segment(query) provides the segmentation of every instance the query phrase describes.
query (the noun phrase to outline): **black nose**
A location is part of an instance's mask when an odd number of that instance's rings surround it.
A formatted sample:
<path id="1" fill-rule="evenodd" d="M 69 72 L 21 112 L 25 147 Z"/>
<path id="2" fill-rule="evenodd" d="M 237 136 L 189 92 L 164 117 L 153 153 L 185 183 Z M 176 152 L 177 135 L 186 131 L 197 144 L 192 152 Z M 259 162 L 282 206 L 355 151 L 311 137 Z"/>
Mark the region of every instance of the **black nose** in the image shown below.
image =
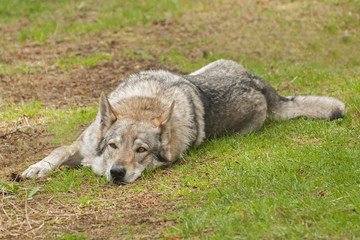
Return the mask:
<path id="1" fill-rule="evenodd" d="M 126 169 L 124 167 L 116 165 L 115 165 L 111 167 L 110 172 L 112 178 L 116 180 L 120 180 L 119 181 L 123 180 L 124 177 L 126 173 Z"/>

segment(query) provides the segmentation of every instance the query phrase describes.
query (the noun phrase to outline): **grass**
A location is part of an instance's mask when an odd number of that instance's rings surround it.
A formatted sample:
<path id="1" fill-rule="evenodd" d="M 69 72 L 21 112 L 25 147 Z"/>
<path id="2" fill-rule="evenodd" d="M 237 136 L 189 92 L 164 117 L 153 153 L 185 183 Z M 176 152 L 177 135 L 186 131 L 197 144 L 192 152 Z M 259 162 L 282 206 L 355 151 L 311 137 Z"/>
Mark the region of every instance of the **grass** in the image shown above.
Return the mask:
<path id="1" fill-rule="evenodd" d="M 140 61 L 151 61 L 176 68 L 184 72 L 190 72 L 218 58 L 229 58 L 240 62 L 253 73 L 267 80 L 283 95 L 303 94 L 329 95 L 337 97 L 346 103 L 347 111 L 345 118 L 331 122 L 301 118 L 289 121 L 273 122 L 267 120 L 261 131 L 243 136 L 233 135 L 209 140 L 199 147 L 190 149 L 178 163 L 166 169 L 144 172 L 141 179 L 131 185 L 116 188 L 104 178 L 96 176 L 89 168 L 68 169 L 63 168 L 44 181 L 28 181 L 24 183 L 10 183 L 2 176 L 1 190 L 9 195 L 2 204 L 13 224 L 20 224 L 25 200 L 36 210 L 38 218 L 49 219 L 38 231 L 40 235 L 50 239 L 75 239 L 98 238 L 106 233 L 109 238 L 138 239 L 144 236 L 169 239 L 360 239 L 360 152 L 359 143 L 360 121 L 359 78 L 360 2 L 356 0 L 343 1 L 329 0 L 321 2 L 305 1 L 214 1 L 210 3 L 202 1 L 104 1 L 99 5 L 98 1 L 0 1 L 0 33 L 12 41 L 0 40 L 0 51 L 7 53 L 0 57 L 0 75 L 15 76 L 43 73 L 55 64 L 59 74 L 86 69 L 98 64 L 120 61 L 124 56 Z M 54 107 L 37 100 L 18 104 L 5 100 L 0 102 L 2 127 L 12 128 L 24 119 L 34 128 L 43 127 L 55 136 L 50 141 L 53 145 L 69 144 L 96 116 L 97 106 L 81 107 Z M 12 59 L 11 54 L 32 44 L 45 49 L 56 49 L 60 53 L 46 61 L 44 67 L 36 68 L 25 59 Z M 55 209 L 58 218 L 40 215 L 50 210 L 37 208 L 34 201 Z M 85 44 L 101 46 L 100 51 L 87 53 L 76 49 Z M 155 230 L 151 221 L 165 221 L 175 220 L 170 224 Z M 77 228 L 66 229 L 61 226 L 74 222 L 75 218 L 65 217 L 76 214 Z M 178 207 L 170 212 L 160 207 L 173 203 Z M 140 207 L 148 206 L 139 218 Z M 107 43 L 116 41 L 121 43 L 112 47 Z M 145 220 L 150 216 L 158 216 L 158 220 Z M 90 215 L 92 223 L 85 221 Z"/>
<path id="2" fill-rule="evenodd" d="M 14 65 L 4 64 L 5 65 L 0 65 L 0 74 L 8 74 L 6 75 L 17 73 L 28 74 L 32 74 L 36 72 L 40 72 L 41 71 L 41 67 L 35 66 L 30 66 L 23 64 L 18 65 Z"/>
<path id="3" fill-rule="evenodd" d="M 110 183 L 104 177 L 96 178 L 94 173 L 88 168 L 71 170 L 63 168 L 61 172 L 55 172 L 53 175 L 54 179 L 46 184 L 44 187 L 46 191 L 50 193 L 63 192 L 65 193 L 71 191 L 79 191 L 83 183 L 98 184 L 99 186 Z M 89 192 L 98 195 L 101 193 L 101 188 L 95 188 L 88 191 Z M 85 196 L 80 199 L 88 199 L 88 200 L 84 201 L 89 203 L 89 202 L 96 199 L 90 198 L 89 196 Z M 74 201 L 79 202 L 79 200 L 70 199 L 70 202 Z M 79 204 L 84 204 L 83 200 L 81 200 Z"/>
<path id="4" fill-rule="evenodd" d="M 6 191 L 7 193 L 15 195 L 15 196 L 6 197 L 7 199 L 10 198 L 15 197 L 21 199 L 25 199 L 31 200 L 35 194 L 39 191 L 40 187 L 28 188 L 21 187 L 18 183 L 10 183 L 12 184 L 1 183 L 0 185 L 3 191 Z"/>
<path id="5" fill-rule="evenodd" d="M 29 117 L 31 118 L 36 116 L 39 115 L 42 109 L 43 105 L 41 101 L 35 101 L 24 104 L 16 104 L 12 102 L 10 102 L 6 104 L 1 104 L 2 111 L 0 117 L 3 121 L 11 122 L 21 117 Z"/>
<path id="6" fill-rule="evenodd" d="M 85 57 L 75 56 L 64 58 L 58 60 L 57 64 L 64 72 L 68 71 L 72 69 L 88 67 L 96 66 L 95 65 L 110 59 L 112 58 L 107 54 L 97 54 L 99 55 L 94 55 L 89 57 Z"/>
<path id="7" fill-rule="evenodd" d="M 190 204 L 185 211 L 176 214 L 176 217 L 181 219 L 181 224 L 172 231 L 177 235 L 191 238 L 203 234 L 210 239 L 241 237 L 250 239 L 259 238 L 326 238 L 330 236 L 337 238 L 356 236 L 359 229 L 356 224 L 360 219 L 360 215 L 353 209 L 359 209 L 359 175 L 358 150 L 340 136 L 350 121 L 322 122 L 305 119 L 299 119 L 277 125 L 268 122 L 260 133 L 243 136 L 233 136 L 211 141 L 195 152 L 190 152 L 186 159 L 190 163 L 180 166 L 181 174 L 179 192 L 174 191 L 173 195 L 185 194 L 189 200 Z M 347 133 L 356 138 L 356 131 Z"/>
<path id="8" fill-rule="evenodd" d="M 72 240 L 87 239 L 87 235 L 86 233 L 80 234 L 68 234 L 64 233 L 59 235 L 55 238 L 53 239 L 62 240 Z"/>
<path id="9" fill-rule="evenodd" d="M 14 123 L 22 121 L 25 118 L 28 124 L 27 126 L 31 128 L 41 125 L 47 125 L 46 130 L 56 136 L 51 141 L 52 144 L 64 144 L 69 143 L 80 134 L 79 128 L 83 128 L 83 126 L 88 125 L 97 114 L 97 106 L 84 107 L 74 108 L 70 107 L 61 109 L 57 109 L 52 106 L 44 106 L 42 102 L 37 100 L 24 104 L 16 104 L 11 102 L 0 104 L 3 111 L 0 114 L 0 119 L 5 122 L 10 126 Z"/>
<path id="10" fill-rule="evenodd" d="M 147 1 L 123 1 L 118 3 L 108 0 L 99 5 L 90 1 L 78 3 L 66 0 L 55 3 L 43 3 L 38 0 L 33 0 L 31 4 L 21 1 L 13 1 L 11 4 L 4 1 L 0 10 L 0 19 L 6 22 L 16 21 L 20 16 L 30 22 L 31 27 L 21 28 L 17 34 L 19 42 L 29 40 L 45 43 L 48 38 L 75 33 L 93 32 L 98 33 L 107 29 L 121 28 L 136 25 L 144 25 L 167 18 L 178 18 L 182 16 L 183 11 L 193 8 L 194 3 L 190 1 L 184 1 L 180 2 L 175 0 Z M 94 24 L 94 21 L 88 22 L 86 18 L 76 18 L 79 14 L 84 16 L 84 14 L 94 14 L 89 20 L 97 19 Z M 62 10 L 59 14 L 55 12 L 58 7 Z"/>

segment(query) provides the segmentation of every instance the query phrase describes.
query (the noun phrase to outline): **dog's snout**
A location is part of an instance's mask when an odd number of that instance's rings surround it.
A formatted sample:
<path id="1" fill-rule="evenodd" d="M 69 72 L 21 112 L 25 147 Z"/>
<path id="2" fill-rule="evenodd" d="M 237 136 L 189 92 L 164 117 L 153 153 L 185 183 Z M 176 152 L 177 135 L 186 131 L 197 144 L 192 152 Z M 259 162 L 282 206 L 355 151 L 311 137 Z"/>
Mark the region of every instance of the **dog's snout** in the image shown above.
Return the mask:
<path id="1" fill-rule="evenodd" d="M 111 167 L 110 172 L 112 178 L 117 180 L 121 180 L 125 177 L 126 171 L 126 169 L 124 167 L 115 165 Z"/>

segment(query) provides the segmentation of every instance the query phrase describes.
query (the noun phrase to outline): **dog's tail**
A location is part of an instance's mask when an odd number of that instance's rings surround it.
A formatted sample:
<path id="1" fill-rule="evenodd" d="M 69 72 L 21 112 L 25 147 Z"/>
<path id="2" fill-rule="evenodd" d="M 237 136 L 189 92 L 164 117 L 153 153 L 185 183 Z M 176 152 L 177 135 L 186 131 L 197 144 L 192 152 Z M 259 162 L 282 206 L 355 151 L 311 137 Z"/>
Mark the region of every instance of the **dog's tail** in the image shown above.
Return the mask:
<path id="1" fill-rule="evenodd" d="M 323 96 L 299 96 L 283 97 L 277 94 L 276 90 L 266 82 L 262 80 L 263 92 L 266 98 L 267 102 L 267 114 L 271 119 L 278 120 L 283 120 L 290 119 L 302 116 L 311 118 L 324 119 L 334 120 L 339 118 L 343 118 L 345 113 L 345 104 L 336 98 Z"/>
<path id="2" fill-rule="evenodd" d="M 339 100 L 335 98 L 331 97 L 319 96 L 301 96 L 283 97 L 279 96 L 279 101 L 272 108 L 268 109 L 268 113 L 269 117 L 276 120 L 296 118 L 297 117 L 303 116 L 311 118 L 325 119 L 334 120 L 339 118 L 343 118 L 345 113 L 345 104 Z"/>

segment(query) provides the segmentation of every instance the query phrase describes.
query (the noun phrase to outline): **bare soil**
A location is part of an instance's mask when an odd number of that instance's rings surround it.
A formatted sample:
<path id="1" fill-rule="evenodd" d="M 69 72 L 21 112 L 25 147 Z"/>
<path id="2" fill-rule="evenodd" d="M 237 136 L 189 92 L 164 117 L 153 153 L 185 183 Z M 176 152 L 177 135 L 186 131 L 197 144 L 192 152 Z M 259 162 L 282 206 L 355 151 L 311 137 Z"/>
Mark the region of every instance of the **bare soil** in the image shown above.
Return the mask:
<path id="1" fill-rule="evenodd" d="M 64 72 L 58 68 L 50 71 L 31 74 L 22 74 L 18 73 L 9 75 L 0 75 L 0 93 L 3 98 L 16 103 L 23 102 L 27 102 L 31 100 L 40 100 L 46 105 L 54 105 L 60 107 L 71 105 L 85 106 L 96 103 L 102 91 L 108 92 L 112 90 L 127 76 L 131 74 L 142 70 L 157 69 L 164 68 L 163 64 L 155 60 L 136 59 L 128 57 L 122 57 L 121 59 L 115 58 L 110 62 L 88 68 L 79 69 L 75 69 L 69 72 Z"/>

